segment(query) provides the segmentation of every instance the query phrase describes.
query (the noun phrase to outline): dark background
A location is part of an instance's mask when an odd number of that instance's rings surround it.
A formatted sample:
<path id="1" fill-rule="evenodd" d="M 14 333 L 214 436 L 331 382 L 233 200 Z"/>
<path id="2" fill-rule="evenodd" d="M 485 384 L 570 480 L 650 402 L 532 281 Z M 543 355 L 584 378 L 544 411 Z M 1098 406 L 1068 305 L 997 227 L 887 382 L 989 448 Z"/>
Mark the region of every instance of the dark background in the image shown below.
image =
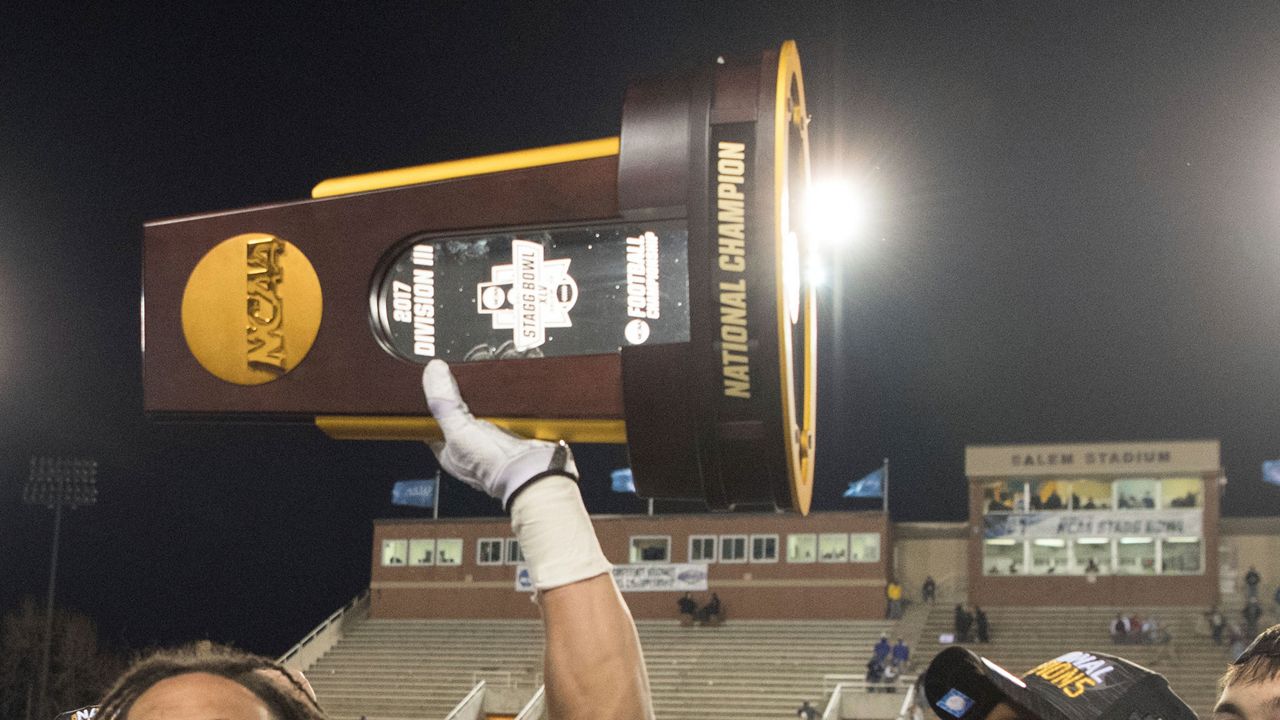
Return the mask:
<path id="1" fill-rule="evenodd" d="M 874 189 L 873 222 L 861 242 L 831 254 L 832 286 L 824 291 L 817 509 L 865 507 L 839 498 L 846 484 L 891 458 L 893 517 L 902 520 L 962 520 L 964 510 L 963 446 L 972 443 L 1221 438 L 1227 476 L 1226 515 L 1280 515 L 1280 489 L 1261 483 L 1259 463 L 1280 455 L 1280 7 L 1273 3 L 632 3 L 326 3 L 295 7 L 272 3 L 43 5 L 0 10 L 0 495 L 0 611 L 45 588 L 52 513 L 16 502 L 32 454 L 70 454 L 99 460 L 100 504 L 66 516 L 59 601 L 89 613 L 113 644 L 132 647 L 210 637 L 277 654 L 367 585 L 372 518 L 409 513 L 388 505 L 391 482 L 434 472 L 429 451 L 413 444 L 336 442 L 308 427 L 155 424 L 141 415 L 139 325 L 141 224 L 148 219 L 304 197 L 322 178 L 617 134 L 623 90 L 631 79 L 798 40 L 810 99 L 815 175 L 843 174 Z M 644 501 L 609 494 L 607 470 L 626 462 L 620 448 L 578 447 L 589 506 L 597 512 L 640 512 Z M 443 488 L 443 515 L 497 513 L 496 505 L 455 483 Z"/>

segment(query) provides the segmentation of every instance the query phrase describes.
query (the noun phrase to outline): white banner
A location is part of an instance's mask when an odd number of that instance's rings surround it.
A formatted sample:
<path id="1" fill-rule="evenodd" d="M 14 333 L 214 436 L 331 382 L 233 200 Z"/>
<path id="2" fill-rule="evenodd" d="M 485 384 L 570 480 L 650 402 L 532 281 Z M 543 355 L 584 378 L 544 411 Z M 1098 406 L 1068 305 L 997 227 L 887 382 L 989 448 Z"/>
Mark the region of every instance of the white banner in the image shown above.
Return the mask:
<path id="1" fill-rule="evenodd" d="M 989 538 L 1018 538 L 1059 537 L 1063 538 L 1137 536 L 1150 537 L 1199 537 L 1202 533 L 1202 510 L 1198 509 L 1180 510 L 1150 510 L 1130 512 L 1102 511 L 1067 511 L 997 514 L 984 516 L 984 537 Z"/>
<path id="2" fill-rule="evenodd" d="M 612 573 L 616 583 L 622 592 L 644 592 L 649 591 L 682 592 L 704 591 L 708 590 L 707 573 L 707 566 L 702 564 L 672 564 L 644 563 L 644 564 L 613 565 Z M 530 592 L 534 589 L 526 566 L 519 565 L 516 572 L 515 587 L 517 591 Z"/>

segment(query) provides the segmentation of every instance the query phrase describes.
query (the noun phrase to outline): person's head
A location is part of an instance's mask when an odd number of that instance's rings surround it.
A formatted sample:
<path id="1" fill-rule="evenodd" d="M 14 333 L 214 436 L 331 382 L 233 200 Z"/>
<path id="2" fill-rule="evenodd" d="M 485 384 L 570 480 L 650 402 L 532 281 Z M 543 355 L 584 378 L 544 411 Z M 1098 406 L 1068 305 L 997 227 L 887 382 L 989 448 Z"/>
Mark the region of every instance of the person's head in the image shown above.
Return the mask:
<path id="1" fill-rule="evenodd" d="M 1066 653 L 1040 664 L 1020 677 L 962 647 L 950 647 L 938 654 L 924 673 L 925 695 L 939 720 L 1125 720 L 1148 717 L 1164 720 L 1197 720 L 1197 716 L 1169 687 L 1163 676 L 1121 658 L 1106 654 L 1077 651 Z"/>
<path id="2" fill-rule="evenodd" d="M 1260 634 L 1228 668 L 1219 683 L 1221 692 L 1213 712 L 1214 720 L 1265 720 L 1280 715 L 1280 625 L 1275 625 Z"/>
<path id="3" fill-rule="evenodd" d="M 134 663 L 116 682 L 103 698 L 97 717 L 103 720 L 176 720 L 215 717 L 231 720 L 321 720 L 325 717 L 315 700 L 313 692 L 301 673 L 289 670 L 269 659 L 211 643 L 203 642 L 181 648 L 156 652 Z"/>

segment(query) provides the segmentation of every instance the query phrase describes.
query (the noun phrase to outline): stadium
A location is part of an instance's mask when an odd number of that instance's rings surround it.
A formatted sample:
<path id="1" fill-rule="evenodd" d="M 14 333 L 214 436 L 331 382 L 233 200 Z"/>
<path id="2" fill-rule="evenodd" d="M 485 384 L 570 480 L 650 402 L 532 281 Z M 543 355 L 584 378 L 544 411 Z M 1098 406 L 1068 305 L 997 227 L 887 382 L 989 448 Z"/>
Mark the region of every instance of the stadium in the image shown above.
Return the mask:
<path id="1" fill-rule="evenodd" d="M 1264 577 L 1280 577 L 1280 539 L 1271 520 L 1218 517 L 1220 470 L 1217 440 L 968 447 L 966 467 L 971 492 L 968 523 L 892 523 L 882 511 L 818 512 L 806 518 L 778 514 L 594 516 L 602 547 L 618 571 L 651 573 L 644 583 L 621 584 L 640 631 L 659 717 L 769 718 L 790 715 L 800 698 L 809 698 L 832 718 L 896 719 L 910 713 L 914 677 L 938 650 L 954 642 L 954 606 L 981 606 L 990 618 L 990 643 L 964 643 L 1017 673 L 1030 668 L 1061 648 L 1113 652 L 1157 670 L 1202 717 L 1208 717 L 1217 694 L 1213 681 L 1226 665 L 1226 647 L 1212 640 L 1208 616 L 1215 605 L 1235 617 L 1246 602 L 1244 576 L 1251 565 Z M 505 522 L 479 519 L 401 520 L 375 522 L 370 588 L 284 657 L 309 675 L 323 703 L 335 717 L 445 717 L 462 704 L 465 718 L 536 712 L 541 676 L 541 633 L 529 588 L 520 586 L 520 550 Z M 880 635 L 903 639 L 911 649 L 912 663 L 892 685 L 868 683 L 862 671 Z M 686 591 L 702 599 L 715 591 L 723 601 L 723 622 L 711 625 L 682 621 L 676 605 Z M 1116 646 L 1111 623 L 1118 614 L 1156 620 L 1168 637 Z M 904 586 L 908 602 L 901 618 L 888 620 L 885 586 L 894 578 Z M 938 585 L 934 602 L 923 601 L 920 589 L 930 576 Z M 680 579 L 679 569 L 704 568 L 706 576 Z M 1280 621 L 1270 606 L 1261 625 Z M 1035 530 L 1047 522 L 1063 535 Z"/>

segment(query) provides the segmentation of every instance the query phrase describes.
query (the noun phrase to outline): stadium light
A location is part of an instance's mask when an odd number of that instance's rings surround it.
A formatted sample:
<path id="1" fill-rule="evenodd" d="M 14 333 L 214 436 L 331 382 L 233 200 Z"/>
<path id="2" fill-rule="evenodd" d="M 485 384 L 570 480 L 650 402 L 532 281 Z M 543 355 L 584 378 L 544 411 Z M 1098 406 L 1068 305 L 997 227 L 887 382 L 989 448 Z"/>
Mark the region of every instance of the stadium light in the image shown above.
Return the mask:
<path id="1" fill-rule="evenodd" d="M 846 243 L 863 234 L 869 224 L 871 200 L 868 187 L 840 178 L 815 181 L 810 188 L 806 203 L 806 226 L 811 238 L 819 245 L 838 245 Z"/>
<path id="2" fill-rule="evenodd" d="M 805 228 L 809 241 L 809 257 L 805 258 L 806 283 L 815 286 L 825 285 L 829 278 L 832 251 L 850 244 L 864 235 L 869 225 L 871 200 L 869 191 L 866 187 L 841 178 L 814 181 L 809 189 L 805 201 Z"/>
<path id="3" fill-rule="evenodd" d="M 33 457 L 30 461 L 30 472 L 23 490 L 23 500 L 26 504 L 44 506 L 54 510 L 54 528 L 39 686 L 35 704 L 37 718 L 47 717 L 46 704 L 51 655 L 53 612 L 62 511 L 63 507 L 73 508 L 96 504 L 97 495 L 96 482 L 97 461 L 54 457 Z M 29 703 L 28 711 L 30 719 L 31 707 Z"/>

